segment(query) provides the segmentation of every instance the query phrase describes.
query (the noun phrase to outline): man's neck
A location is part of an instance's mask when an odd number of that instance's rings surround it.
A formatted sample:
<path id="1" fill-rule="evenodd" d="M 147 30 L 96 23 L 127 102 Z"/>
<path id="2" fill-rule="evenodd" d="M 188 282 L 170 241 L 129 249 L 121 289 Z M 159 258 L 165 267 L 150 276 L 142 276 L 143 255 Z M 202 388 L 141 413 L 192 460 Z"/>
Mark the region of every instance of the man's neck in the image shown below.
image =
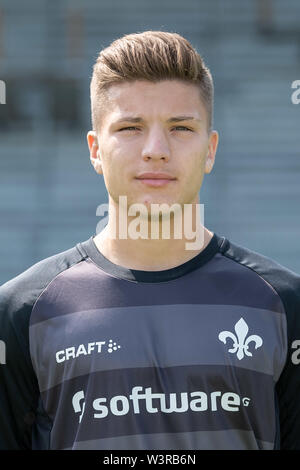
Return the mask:
<path id="1" fill-rule="evenodd" d="M 203 242 L 202 246 L 195 249 L 187 249 L 186 247 L 190 240 L 184 238 L 180 239 L 153 239 L 121 239 L 111 236 L 111 230 L 109 224 L 98 234 L 93 238 L 94 242 L 99 251 L 111 262 L 129 269 L 148 271 L 159 271 L 173 268 L 182 264 L 190 260 L 199 254 L 209 243 L 214 234 L 203 226 Z"/>

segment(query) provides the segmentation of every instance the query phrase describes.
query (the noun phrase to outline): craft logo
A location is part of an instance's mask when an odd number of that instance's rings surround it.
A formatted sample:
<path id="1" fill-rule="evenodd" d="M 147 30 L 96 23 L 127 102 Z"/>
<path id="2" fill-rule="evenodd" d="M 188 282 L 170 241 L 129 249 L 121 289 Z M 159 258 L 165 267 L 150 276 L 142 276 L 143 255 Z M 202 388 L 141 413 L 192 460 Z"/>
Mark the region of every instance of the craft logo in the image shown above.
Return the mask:
<path id="1" fill-rule="evenodd" d="M 6 86 L 4 81 L 2 80 L 0 80 L 0 104 L 6 104 Z"/>
<path id="2" fill-rule="evenodd" d="M 0 340 L 0 364 L 6 364 L 6 346 L 4 341 L 2 340 Z"/>
<path id="3" fill-rule="evenodd" d="M 56 362 L 60 363 L 74 359 L 82 355 L 86 356 L 95 353 L 101 353 L 105 352 L 111 353 L 120 349 L 121 345 L 118 344 L 111 339 L 110 339 L 106 347 L 103 351 L 102 346 L 106 345 L 106 341 L 102 341 L 90 342 L 86 344 L 81 344 L 78 346 L 72 346 L 62 350 L 56 352 Z"/>

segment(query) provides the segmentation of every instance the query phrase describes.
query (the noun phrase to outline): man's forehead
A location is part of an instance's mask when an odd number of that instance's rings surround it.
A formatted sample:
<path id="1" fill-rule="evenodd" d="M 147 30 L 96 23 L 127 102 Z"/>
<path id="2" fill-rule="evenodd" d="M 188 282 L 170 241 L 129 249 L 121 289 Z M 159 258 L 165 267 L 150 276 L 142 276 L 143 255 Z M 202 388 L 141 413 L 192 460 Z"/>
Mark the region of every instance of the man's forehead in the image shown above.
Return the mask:
<path id="1" fill-rule="evenodd" d="M 180 117 L 178 121 L 183 120 L 182 117 L 191 118 L 195 120 L 200 119 L 202 114 L 199 108 L 202 104 L 200 98 L 199 89 L 194 85 L 187 85 L 177 81 L 169 81 L 165 80 L 157 83 L 142 81 L 138 81 L 131 83 L 113 84 L 107 91 L 107 96 L 109 115 L 109 120 L 114 122 L 122 120 L 133 121 L 138 122 L 148 115 L 160 115 L 166 119 L 173 117 Z M 157 91 L 159 100 L 155 100 L 155 95 Z M 163 92 L 163 99 L 161 99 L 161 92 Z"/>
<path id="2" fill-rule="evenodd" d="M 185 95 L 189 94 L 194 97 L 199 91 L 198 86 L 194 84 L 178 80 L 165 80 L 167 79 L 156 82 L 152 82 L 148 80 L 137 80 L 135 81 L 118 83 L 110 85 L 107 90 L 106 93 L 110 100 L 114 101 L 118 101 L 127 98 L 129 94 L 134 95 L 138 93 L 149 95 L 154 95 L 152 94 L 168 91 L 168 96 L 172 97 L 172 90 L 175 92 L 176 89 L 176 95 L 181 94 Z"/>

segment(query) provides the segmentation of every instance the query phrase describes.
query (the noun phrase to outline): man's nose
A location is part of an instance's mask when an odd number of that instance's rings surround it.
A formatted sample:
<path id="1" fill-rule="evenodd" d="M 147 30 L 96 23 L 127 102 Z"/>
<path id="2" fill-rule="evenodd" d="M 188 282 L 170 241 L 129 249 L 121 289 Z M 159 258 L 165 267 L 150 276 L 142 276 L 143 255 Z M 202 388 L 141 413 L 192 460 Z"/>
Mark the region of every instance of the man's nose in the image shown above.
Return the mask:
<path id="1" fill-rule="evenodd" d="M 168 140 L 163 130 L 157 130 L 150 131 L 145 141 L 144 146 L 142 153 L 142 157 L 147 160 L 152 159 L 161 159 L 170 160 L 170 149 Z"/>

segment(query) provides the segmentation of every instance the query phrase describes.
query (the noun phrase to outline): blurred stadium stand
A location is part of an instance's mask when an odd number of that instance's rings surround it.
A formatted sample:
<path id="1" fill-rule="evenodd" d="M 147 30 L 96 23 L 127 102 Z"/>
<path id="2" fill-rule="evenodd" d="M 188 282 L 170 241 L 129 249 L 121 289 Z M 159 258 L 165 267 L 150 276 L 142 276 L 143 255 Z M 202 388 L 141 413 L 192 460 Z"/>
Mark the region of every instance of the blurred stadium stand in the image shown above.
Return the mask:
<path id="1" fill-rule="evenodd" d="M 93 235 L 100 219 L 96 215 L 97 205 L 108 201 L 103 179 L 95 173 L 89 161 L 86 133 L 90 128 L 89 85 L 93 64 L 100 50 L 122 35 L 151 29 L 178 32 L 190 40 L 200 53 L 213 74 L 215 85 L 215 128 L 220 132 L 220 143 L 213 172 L 205 177 L 199 198 L 205 205 L 205 225 L 211 230 L 249 248 L 271 257 L 293 270 L 300 273 L 300 249 L 298 243 L 300 236 L 300 106 L 291 103 L 291 83 L 300 78 L 300 0 L 271 1 L 237 0 L 163 0 L 98 1 L 94 0 L 26 0 L 0 0 L 0 79 L 5 81 L 7 90 L 6 105 L 0 105 L 0 284 L 17 275 L 39 260 L 69 248 Z"/>

